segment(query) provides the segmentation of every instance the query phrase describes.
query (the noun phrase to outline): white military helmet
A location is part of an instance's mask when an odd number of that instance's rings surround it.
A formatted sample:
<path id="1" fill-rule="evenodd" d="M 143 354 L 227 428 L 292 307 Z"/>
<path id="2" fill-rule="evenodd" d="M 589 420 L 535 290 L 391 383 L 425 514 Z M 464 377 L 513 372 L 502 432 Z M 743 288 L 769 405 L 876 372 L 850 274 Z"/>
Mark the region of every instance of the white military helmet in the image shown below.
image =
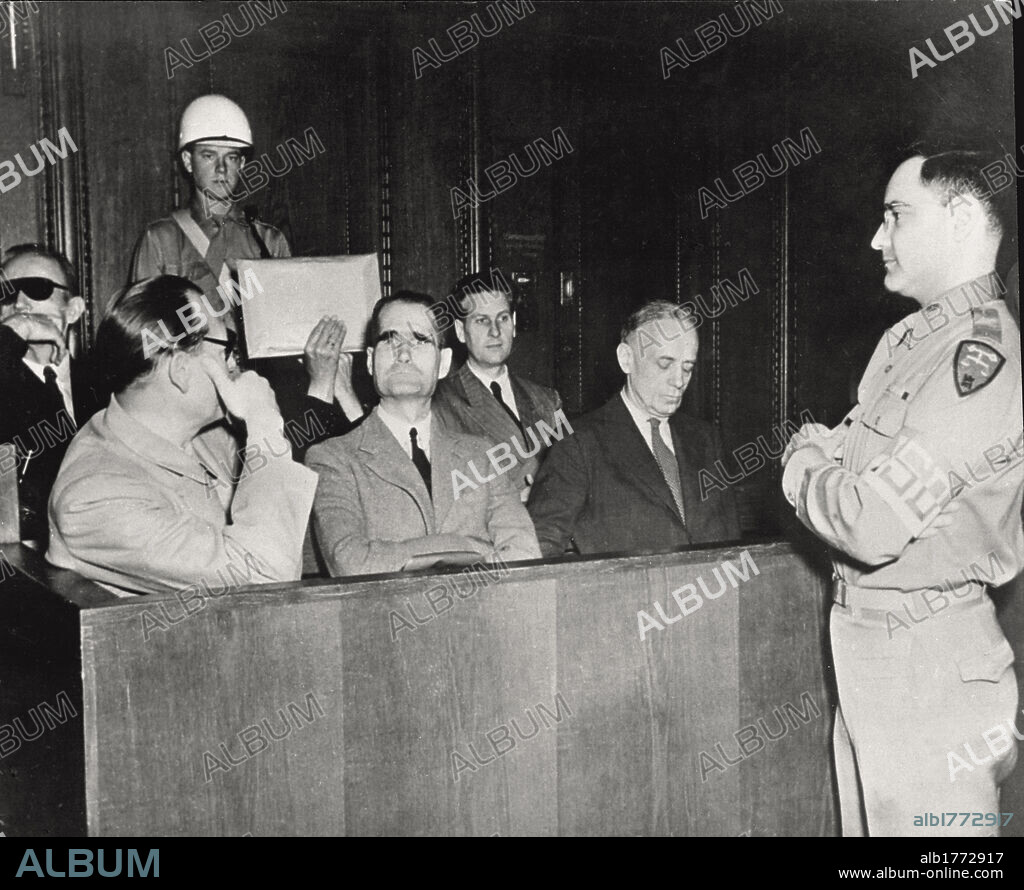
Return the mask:
<path id="1" fill-rule="evenodd" d="M 222 95 L 212 94 L 199 97 L 188 105 L 182 115 L 179 134 L 179 150 L 193 143 L 201 142 L 226 147 L 252 148 L 252 134 L 249 122 L 245 114 L 238 104 Z"/>

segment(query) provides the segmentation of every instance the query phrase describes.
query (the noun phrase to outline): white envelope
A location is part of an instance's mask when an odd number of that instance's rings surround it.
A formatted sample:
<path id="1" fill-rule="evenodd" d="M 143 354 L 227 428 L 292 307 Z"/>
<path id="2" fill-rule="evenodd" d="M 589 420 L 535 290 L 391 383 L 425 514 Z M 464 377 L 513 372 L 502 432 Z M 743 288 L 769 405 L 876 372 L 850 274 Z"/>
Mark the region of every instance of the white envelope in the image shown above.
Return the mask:
<path id="1" fill-rule="evenodd" d="M 381 297 L 380 278 L 377 254 L 327 257 L 301 257 L 277 259 L 238 259 L 237 264 L 239 281 L 242 289 L 242 302 L 247 351 L 250 359 L 301 354 L 310 333 L 323 315 L 335 315 L 346 324 L 346 333 L 343 349 L 346 353 L 363 350 L 366 325 L 374 305 Z"/>

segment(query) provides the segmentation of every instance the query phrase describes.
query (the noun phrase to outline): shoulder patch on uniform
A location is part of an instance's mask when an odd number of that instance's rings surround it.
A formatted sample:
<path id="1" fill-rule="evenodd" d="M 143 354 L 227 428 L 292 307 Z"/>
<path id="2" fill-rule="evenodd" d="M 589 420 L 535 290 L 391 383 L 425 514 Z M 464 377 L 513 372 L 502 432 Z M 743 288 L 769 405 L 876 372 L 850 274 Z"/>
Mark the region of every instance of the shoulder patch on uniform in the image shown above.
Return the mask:
<path id="1" fill-rule="evenodd" d="M 1002 326 L 998 311 L 994 306 L 985 306 L 972 309 L 973 323 L 972 336 L 986 338 L 1001 344 Z"/>
<path id="2" fill-rule="evenodd" d="M 964 340 L 959 343 L 954 357 L 954 378 L 957 391 L 961 397 L 978 391 L 994 380 L 1005 363 L 1005 357 L 991 345 L 973 340 Z"/>

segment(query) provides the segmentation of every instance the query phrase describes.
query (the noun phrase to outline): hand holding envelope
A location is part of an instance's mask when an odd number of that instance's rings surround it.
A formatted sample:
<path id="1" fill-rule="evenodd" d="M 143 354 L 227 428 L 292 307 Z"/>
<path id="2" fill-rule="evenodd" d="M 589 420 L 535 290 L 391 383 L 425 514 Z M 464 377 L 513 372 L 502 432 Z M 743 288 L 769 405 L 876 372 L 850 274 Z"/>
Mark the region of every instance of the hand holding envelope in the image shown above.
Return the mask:
<path id="1" fill-rule="evenodd" d="M 333 317 L 343 324 L 346 332 L 341 348 L 342 352 L 358 352 L 364 348 L 365 327 L 373 307 L 381 295 L 379 266 L 376 254 L 327 257 L 300 257 L 261 260 L 243 259 L 238 261 L 239 280 L 247 282 L 249 294 L 242 307 L 249 358 L 262 358 L 304 354 L 310 334 L 325 316 Z"/>

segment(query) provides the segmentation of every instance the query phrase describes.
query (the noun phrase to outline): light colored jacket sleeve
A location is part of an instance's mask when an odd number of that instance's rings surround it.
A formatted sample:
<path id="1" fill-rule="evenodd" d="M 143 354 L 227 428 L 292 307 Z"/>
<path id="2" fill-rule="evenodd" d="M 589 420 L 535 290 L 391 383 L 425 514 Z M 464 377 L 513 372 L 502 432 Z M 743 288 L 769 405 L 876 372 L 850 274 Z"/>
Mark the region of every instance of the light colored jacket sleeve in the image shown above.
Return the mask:
<path id="1" fill-rule="evenodd" d="M 858 474 L 835 463 L 814 445 L 795 450 L 783 473 L 783 491 L 804 525 L 834 547 L 866 565 L 877 566 L 895 560 L 954 497 L 963 495 L 971 502 L 1003 495 L 1008 505 L 1016 495 L 1005 469 L 1021 462 L 1021 383 L 1019 362 L 1013 360 L 985 387 L 965 395 L 957 394 L 949 363 L 943 361 L 918 393 L 911 406 L 894 399 L 877 409 L 874 423 L 889 442 Z M 989 533 L 998 538 L 1005 505 L 987 506 Z M 972 479 L 989 479 L 981 485 L 957 484 Z"/>
<path id="2" fill-rule="evenodd" d="M 325 443 L 311 448 L 306 457 L 306 466 L 318 473 L 319 481 L 313 507 L 313 525 L 318 543 L 330 574 L 334 577 L 350 575 L 398 572 L 411 560 L 447 552 L 473 551 L 484 557 L 490 556 L 492 548 L 486 540 L 455 534 L 435 534 L 393 541 L 372 537 L 367 511 L 380 509 L 380 504 L 364 503 L 363 488 L 357 475 L 353 458 L 336 439 Z"/>
<path id="3" fill-rule="evenodd" d="M 85 473 L 52 494 L 49 519 L 65 547 L 89 577 L 127 589 L 148 592 L 178 590 L 201 581 L 222 587 L 233 578 L 248 583 L 295 581 L 301 577 L 302 544 L 316 485 L 315 474 L 288 458 L 269 458 L 266 463 L 243 475 L 234 492 L 230 523 L 219 527 L 194 512 L 176 510 L 163 491 L 144 478 L 111 472 Z"/>
<path id="4" fill-rule="evenodd" d="M 481 487 L 486 494 L 486 529 L 493 546 L 493 554 L 505 562 L 541 558 L 540 548 L 533 523 L 517 489 L 513 485 L 511 473 L 501 473 Z"/>

